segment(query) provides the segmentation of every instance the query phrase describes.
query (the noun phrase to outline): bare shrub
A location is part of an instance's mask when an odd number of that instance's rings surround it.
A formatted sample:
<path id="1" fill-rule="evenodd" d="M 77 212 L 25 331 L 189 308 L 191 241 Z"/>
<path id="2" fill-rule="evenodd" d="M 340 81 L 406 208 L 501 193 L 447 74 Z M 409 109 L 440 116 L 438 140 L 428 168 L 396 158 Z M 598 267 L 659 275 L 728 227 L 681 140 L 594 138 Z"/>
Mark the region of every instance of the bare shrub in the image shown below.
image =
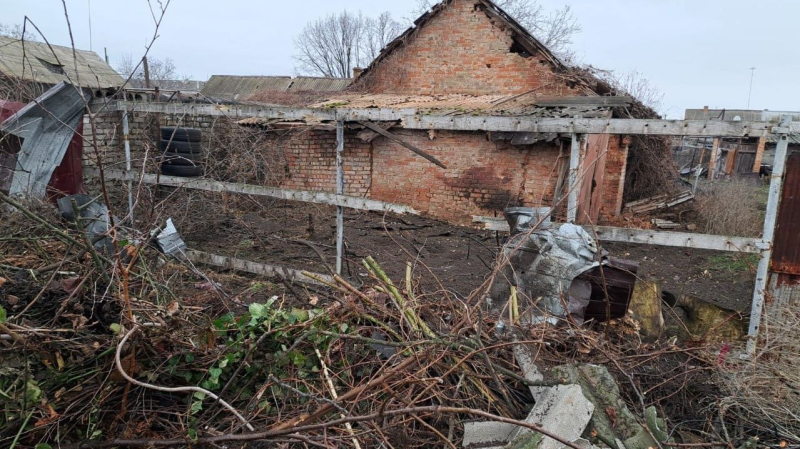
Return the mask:
<path id="1" fill-rule="evenodd" d="M 721 371 L 722 383 L 729 395 L 721 404 L 721 409 L 737 422 L 738 426 L 745 429 L 749 434 L 766 432 L 780 440 L 800 441 L 800 371 L 796 368 L 800 362 L 800 334 L 797 330 L 800 326 L 800 303 L 794 301 L 788 304 L 773 304 L 771 313 L 767 313 L 762 322 L 758 351 L 754 359 L 748 363 Z"/>
<path id="2" fill-rule="evenodd" d="M 765 201 L 764 189 L 754 185 L 752 181 L 735 179 L 724 181 L 718 181 L 696 195 L 695 207 L 704 224 L 704 231 L 709 234 L 756 237 L 761 235 L 763 227 L 763 212 L 761 208 Z"/>
<path id="3" fill-rule="evenodd" d="M 675 188 L 674 181 L 677 175 L 677 170 L 668 139 L 658 136 L 632 136 L 629 148 L 629 157 L 625 180 L 624 199 L 626 203 L 665 193 L 673 193 Z"/>

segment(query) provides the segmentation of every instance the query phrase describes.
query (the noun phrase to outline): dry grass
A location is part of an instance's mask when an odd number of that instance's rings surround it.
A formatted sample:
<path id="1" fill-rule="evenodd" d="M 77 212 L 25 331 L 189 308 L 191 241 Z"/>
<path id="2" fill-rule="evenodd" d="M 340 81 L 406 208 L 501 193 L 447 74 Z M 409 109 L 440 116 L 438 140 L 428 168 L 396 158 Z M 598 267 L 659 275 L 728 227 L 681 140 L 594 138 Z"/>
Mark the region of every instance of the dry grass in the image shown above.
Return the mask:
<path id="1" fill-rule="evenodd" d="M 800 334 L 797 330 L 800 326 L 800 302 L 795 300 L 787 304 L 775 304 L 771 308 L 774 312 L 766 315 L 761 328 L 761 336 L 756 357 L 752 362 L 722 370 L 722 383 L 727 389 L 729 396 L 722 404 L 721 410 L 729 415 L 740 429 L 749 434 L 762 434 L 762 439 L 773 439 L 777 442 L 782 441 L 800 441 L 800 381 L 800 371 L 796 368 L 800 363 Z"/>
<path id="2" fill-rule="evenodd" d="M 766 201 L 766 189 L 757 186 L 751 181 L 732 179 L 734 180 L 718 181 L 706 188 L 704 192 L 696 194 L 695 207 L 704 224 L 703 231 L 708 234 L 755 237 L 760 236 L 762 232 L 764 220 L 763 206 Z"/>

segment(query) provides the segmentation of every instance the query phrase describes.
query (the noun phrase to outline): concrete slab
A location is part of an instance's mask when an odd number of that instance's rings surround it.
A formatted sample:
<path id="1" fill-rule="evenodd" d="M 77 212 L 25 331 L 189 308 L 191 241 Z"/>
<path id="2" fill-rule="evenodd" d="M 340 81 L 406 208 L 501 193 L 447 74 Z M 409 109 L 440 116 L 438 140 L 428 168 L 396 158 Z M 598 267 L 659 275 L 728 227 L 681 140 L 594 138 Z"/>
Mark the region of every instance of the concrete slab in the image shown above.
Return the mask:
<path id="1" fill-rule="evenodd" d="M 513 353 L 516 361 L 522 371 L 523 377 L 532 382 L 542 382 L 544 377 L 534 362 L 534 358 L 531 352 L 531 349 L 525 345 L 520 344 L 513 347 Z M 536 403 L 539 402 L 541 396 L 548 387 L 534 386 L 528 386 Z"/>
<path id="2" fill-rule="evenodd" d="M 486 422 L 472 422 L 464 424 L 464 437 L 462 443 L 463 447 L 472 448 L 484 448 L 489 449 L 490 446 L 501 447 L 510 441 L 521 427 L 511 424 L 488 421 Z"/>
<path id="3" fill-rule="evenodd" d="M 584 396 L 580 385 L 558 385 L 544 390 L 526 421 L 539 426 L 548 431 L 568 441 L 574 441 L 580 439 L 590 420 L 594 411 L 594 405 Z M 538 445 L 538 449 L 561 449 L 564 444 L 545 436 Z M 515 441 L 520 441 L 520 436 L 533 433 L 531 429 L 523 428 L 516 434 Z"/>

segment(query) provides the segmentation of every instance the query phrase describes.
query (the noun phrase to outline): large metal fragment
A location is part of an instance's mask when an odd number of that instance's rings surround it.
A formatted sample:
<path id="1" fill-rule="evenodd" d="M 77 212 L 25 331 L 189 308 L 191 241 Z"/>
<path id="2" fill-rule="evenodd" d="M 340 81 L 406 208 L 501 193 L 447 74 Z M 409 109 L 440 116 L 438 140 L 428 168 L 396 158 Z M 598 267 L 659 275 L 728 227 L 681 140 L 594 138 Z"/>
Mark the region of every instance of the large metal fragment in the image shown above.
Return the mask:
<path id="1" fill-rule="evenodd" d="M 9 195 L 41 198 L 45 196 L 47 186 L 55 169 L 61 162 L 81 120 L 86 105 L 83 92 L 75 86 L 62 82 L 52 88 L 0 124 L 0 131 L 23 139 L 9 189 Z"/>
<path id="2" fill-rule="evenodd" d="M 587 307 L 591 289 L 581 281 L 571 288 L 576 277 L 599 265 L 598 248 L 594 239 L 581 227 L 573 224 L 563 224 L 551 227 L 544 220 L 535 231 L 529 227 L 540 222 L 525 215 L 521 220 L 517 210 L 508 220 L 514 234 L 503 249 L 508 262 L 493 286 L 490 295 L 491 307 L 497 311 L 503 310 L 511 294 L 511 287 L 515 287 L 518 295 L 522 322 L 532 324 L 547 322 L 554 324 L 569 314 L 579 321 L 583 320 L 583 310 Z"/>

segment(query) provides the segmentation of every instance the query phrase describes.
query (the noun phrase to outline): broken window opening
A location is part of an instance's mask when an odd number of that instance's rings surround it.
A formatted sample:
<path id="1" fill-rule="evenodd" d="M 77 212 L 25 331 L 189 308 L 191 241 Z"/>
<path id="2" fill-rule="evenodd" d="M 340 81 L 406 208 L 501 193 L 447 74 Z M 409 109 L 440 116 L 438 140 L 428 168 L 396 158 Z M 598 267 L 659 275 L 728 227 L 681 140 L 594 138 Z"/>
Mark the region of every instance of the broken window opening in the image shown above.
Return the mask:
<path id="1" fill-rule="evenodd" d="M 62 75 L 66 75 L 64 70 L 63 65 L 55 64 L 45 60 L 37 57 L 36 59 L 45 67 L 51 72 L 57 74 Z"/>

